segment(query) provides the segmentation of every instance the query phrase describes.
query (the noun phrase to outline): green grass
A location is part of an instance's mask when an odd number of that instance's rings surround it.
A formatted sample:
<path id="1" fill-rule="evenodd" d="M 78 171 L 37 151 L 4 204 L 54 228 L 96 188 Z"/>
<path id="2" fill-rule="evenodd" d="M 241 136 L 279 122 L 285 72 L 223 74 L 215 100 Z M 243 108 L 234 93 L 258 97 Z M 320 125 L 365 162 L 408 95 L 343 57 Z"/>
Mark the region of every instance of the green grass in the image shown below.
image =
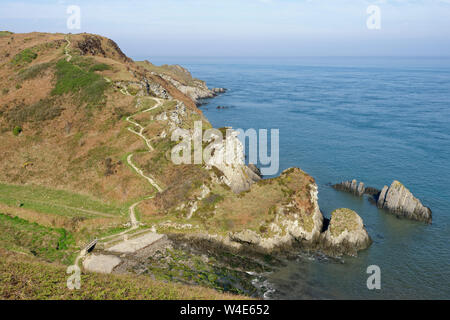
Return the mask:
<path id="1" fill-rule="evenodd" d="M 0 202 L 10 206 L 18 206 L 38 212 L 49 214 L 53 214 L 72 217 L 91 217 L 96 216 L 96 212 L 100 213 L 120 216 L 121 215 L 126 215 L 129 208 L 125 205 L 119 205 L 112 203 L 106 203 L 88 196 L 76 194 L 61 190 L 50 189 L 42 186 L 27 186 L 4 184 L 0 184 Z M 92 213 L 87 211 L 93 211 Z"/>
<path id="2" fill-rule="evenodd" d="M 94 106 L 98 106 L 104 102 L 104 92 L 109 85 L 103 77 L 91 71 L 84 70 L 83 67 L 87 67 L 87 65 L 80 66 L 69 62 L 63 59 L 56 64 L 56 70 L 57 82 L 52 92 L 53 95 L 73 94 L 77 95 L 77 99 L 81 104 L 86 103 Z"/>
<path id="3" fill-rule="evenodd" d="M 64 229 L 60 228 L 56 229 L 42 226 L 36 223 L 31 223 L 26 220 L 17 217 L 13 217 L 0 213 L 0 246 L 6 249 L 33 255 L 50 262 L 59 261 L 69 265 L 72 262 L 75 242 L 73 236 Z"/>
<path id="4" fill-rule="evenodd" d="M 31 49 L 29 48 L 24 50 L 19 53 L 12 59 L 11 63 L 15 66 L 22 66 L 32 62 L 33 60 L 37 58 L 38 55 Z"/>
<path id="5" fill-rule="evenodd" d="M 112 68 L 108 65 L 103 63 L 98 63 L 100 64 L 96 64 L 90 67 L 89 70 L 90 72 L 101 71 L 109 70 Z"/>

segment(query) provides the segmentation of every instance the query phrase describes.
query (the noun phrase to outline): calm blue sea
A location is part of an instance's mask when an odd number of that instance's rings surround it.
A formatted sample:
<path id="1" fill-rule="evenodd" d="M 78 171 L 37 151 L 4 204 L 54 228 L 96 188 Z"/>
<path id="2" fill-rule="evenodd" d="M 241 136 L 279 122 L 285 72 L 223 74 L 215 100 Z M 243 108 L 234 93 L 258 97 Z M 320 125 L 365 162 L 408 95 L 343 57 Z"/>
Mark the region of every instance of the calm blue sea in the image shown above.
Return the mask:
<path id="1" fill-rule="evenodd" d="M 280 171 L 293 166 L 302 168 L 316 179 L 319 187 L 319 204 L 326 217 L 336 208 L 347 207 L 357 211 L 363 219 L 374 242 L 371 247 L 354 258 L 330 259 L 323 256 L 299 254 L 298 258 L 268 277 L 274 291 L 269 296 L 275 299 L 324 298 L 379 299 L 450 298 L 450 58 L 294 58 L 253 59 L 229 58 L 149 58 L 155 64 L 180 64 L 189 69 L 195 77 L 205 80 L 209 87 L 224 87 L 230 89 L 227 93 L 210 101 L 200 108 L 215 127 L 231 126 L 235 128 L 276 128 L 280 130 Z M 333 190 L 328 184 L 355 178 L 369 185 L 380 188 L 396 179 L 404 184 L 433 211 L 433 224 L 429 225 L 396 218 L 370 204 L 368 200 Z M 368 265 L 378 265 L 381 269 L 381 290 L 369 291 L 366 286 Z M 229 107 L 218 110 L 217 105 Z"/>

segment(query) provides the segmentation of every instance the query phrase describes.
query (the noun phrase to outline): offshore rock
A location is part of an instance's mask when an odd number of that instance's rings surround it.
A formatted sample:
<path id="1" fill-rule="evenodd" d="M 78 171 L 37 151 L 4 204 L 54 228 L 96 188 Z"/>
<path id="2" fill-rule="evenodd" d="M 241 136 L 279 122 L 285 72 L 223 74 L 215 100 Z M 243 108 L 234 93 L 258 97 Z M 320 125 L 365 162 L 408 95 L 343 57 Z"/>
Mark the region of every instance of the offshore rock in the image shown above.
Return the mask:
<path id="1" fill-rule="evenodd" d="M 363 221 L 357 213 L 349 209 L 341 208 L 332 212 L 330 222 L 328 228 L 321 236 L 321 245 L 323 250 L 327 253 L 337 256 L 345 254 L 347 255 L 356 256 L 358 251 L 366 249 L 371 245 L 372 241 L 365 228 L 364 227 Z"/>
<path id="2" fill-rule="evenodd" d="M 383 208 L 400 217 L 404 217 L 412 220 L 423 221 L 428 223 L 432 223 L 432 212 L 430 208 L 424 206 L 421 201 L 414 197 L 412 193 L 402 184 L 398 181 L 394 181 L 390 187 L 384 186 L 378 198 L 377 203 L 378 208 Z"/>
<path id="3" fill-rule="evenodd" d="M 365 193 L 366 189 L 363 182 L 357 183 L 357 180 L 353 179 L 355 180 L 342 182 L 334 185 L 332 186 L 337 190 L 346 191 L 358 196 L 362 196 Z"/>

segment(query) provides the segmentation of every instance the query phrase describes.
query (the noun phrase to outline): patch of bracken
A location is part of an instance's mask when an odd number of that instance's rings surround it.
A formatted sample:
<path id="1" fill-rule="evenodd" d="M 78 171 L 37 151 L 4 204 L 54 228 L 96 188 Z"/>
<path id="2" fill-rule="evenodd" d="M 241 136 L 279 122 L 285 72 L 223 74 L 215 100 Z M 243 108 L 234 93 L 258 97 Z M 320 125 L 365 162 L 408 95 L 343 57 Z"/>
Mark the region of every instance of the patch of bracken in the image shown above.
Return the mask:
<path id="1" fill-rule="evenodd" d="M 87 35 L 86 37 L 85 35 L 83 40 L 78 42 L 77 46 L 83 56 L 84 55 L 90 54 L 93 55 L 99 55 L 106 56 L 106 54 L 102 46 L 101 40 L 99 37 Z"/>

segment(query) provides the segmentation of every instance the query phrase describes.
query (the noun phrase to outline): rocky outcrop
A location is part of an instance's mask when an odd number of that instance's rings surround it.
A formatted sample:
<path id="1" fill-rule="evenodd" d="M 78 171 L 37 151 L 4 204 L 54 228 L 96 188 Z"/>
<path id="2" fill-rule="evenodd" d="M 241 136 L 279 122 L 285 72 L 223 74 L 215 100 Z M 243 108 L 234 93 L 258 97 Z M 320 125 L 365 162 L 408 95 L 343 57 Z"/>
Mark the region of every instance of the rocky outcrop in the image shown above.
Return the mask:
<path id="1" fill-rule="evenodd" d="M 247 191 L 251 186 L 254 183 L 262 179 L 260 176 L 247 166 L 245 164 L 244 148 L 240 140 L 237 137 L 239 132 L 230 130 L 229 133 L 225 135 L 224 139 L 216 143 L 214 147 L 214 151 L 210 158 L 206 160 L 207 168 L 213 168 L 214 167 L 220 171 L 217 178 L 227 185 L 236 193 Z M 215 138 L 215 136 L 211 138 L 211 140 Z"/>
<path id="2" fill-rule="evenodd" d="M 239 243 L 250 244 L 258 245 L 261 241 L 261 237 L 254 231 L 250 230 L 244 230 L 240 232 L 234 233 L 229 236 L 231 241 L 234 241 Z"/>
<path id="3" fill-rule="evenodd" d="M 371 245 L 372 241 L 365 228 L 364 227 L 363 221 L 357 213 L 349 209 L 341 208 L 332 212 L 328 228 L 321 236 L 321 247 L 324 252 L 337 256 L 345 254 L 355 256 L 358 251 L 365 249 Z"/>
<path id="4" fill-rule="evenodd" d="M 200 104 L 200 100 L 205 99 L 213 98 L 218 95 L 226 92 L 226 88 L 217 88 L 209 89 L 204 81 L 199 80 L 191 77 L 190 73 L 188 73 L 189 77 L 191 78 L 188 84 L 183 83 L 166 74 L 159 74 L 162 78 L 169 82 L 184 94 L 190 97 L 196 104 Z M 179 68 L 183 69 L 182 67 L 178 66 Z"/>
<path id="5" fill-rule="evenodd" d="M 353 180 L 351 181 L 347 181 L 336 184 L 331 187 L 335 188 L 337 190 L 346 191 L 358 196 L 362 196 L 365 192 L 365 187 L 363 181 L 358 184 L 357 180 Z"/>
<path id="6" fill-rule="evenodd" d="M 254 164 L 249 164 L 248 167 L 251 171 L 257 175 L 257 176 L 262 177 L 260 169 Z"/>
<path id="7" fill-rule="evenodd" d="M 430 208 L 426 207 L 416 198 L 413 195 L 405 186 L 398 181 L 394 181 L 390 187 L 386 186 L 385 185 L 378 197 L 377 204 L 378 208 L 383 208 L 398 216 L 407 218 L 409 219 L 431 223 L 432 219 L 432 213 Z"/>

